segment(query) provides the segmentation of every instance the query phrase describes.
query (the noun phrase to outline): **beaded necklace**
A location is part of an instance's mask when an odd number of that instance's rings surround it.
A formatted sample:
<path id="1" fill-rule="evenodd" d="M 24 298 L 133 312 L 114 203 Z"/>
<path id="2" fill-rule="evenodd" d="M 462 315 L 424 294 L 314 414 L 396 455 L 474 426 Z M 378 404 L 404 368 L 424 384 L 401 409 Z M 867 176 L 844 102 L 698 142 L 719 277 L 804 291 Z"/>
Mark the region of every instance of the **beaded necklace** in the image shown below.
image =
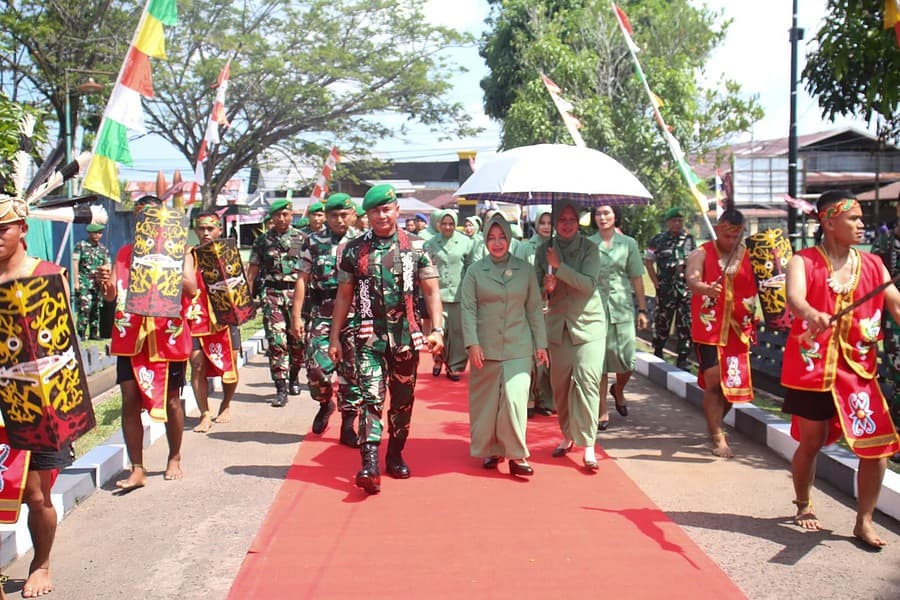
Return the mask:
<path id="1" fill-rule="evenodd" d="M 826 253 L 831 271 L 826 281 L 829 287 L 836 295 L 840 295 L 848 293 L 855 288 L 857 280 L 857 271 L 856 267 L 858 259 L 857 251 L 851 247 L 846 263 L 850 268 L 850 277 L 845 283 L 841 283 L 835 278 L 833 265 L 834 261 Z"/>

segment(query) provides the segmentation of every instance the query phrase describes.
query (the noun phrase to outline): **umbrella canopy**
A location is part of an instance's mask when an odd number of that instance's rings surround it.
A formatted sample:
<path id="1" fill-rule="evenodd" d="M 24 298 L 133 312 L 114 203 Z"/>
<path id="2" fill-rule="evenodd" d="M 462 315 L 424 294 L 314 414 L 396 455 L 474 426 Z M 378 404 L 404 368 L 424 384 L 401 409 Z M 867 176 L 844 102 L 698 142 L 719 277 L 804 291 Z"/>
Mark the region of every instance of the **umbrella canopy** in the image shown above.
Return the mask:
<path id="1" fill-rule="evenodd" d="M 649 204 L 652 196 L 639 180 L 616 160 L 597 150 L 561 144 L 541 144 L 516 148 L 498 154 L 496 158 L 479 167 L 454 194 L 468 199 L 512 202 L 522 204 L 553 204 L 558 201 L 569 200 L 584 206 Z"/>

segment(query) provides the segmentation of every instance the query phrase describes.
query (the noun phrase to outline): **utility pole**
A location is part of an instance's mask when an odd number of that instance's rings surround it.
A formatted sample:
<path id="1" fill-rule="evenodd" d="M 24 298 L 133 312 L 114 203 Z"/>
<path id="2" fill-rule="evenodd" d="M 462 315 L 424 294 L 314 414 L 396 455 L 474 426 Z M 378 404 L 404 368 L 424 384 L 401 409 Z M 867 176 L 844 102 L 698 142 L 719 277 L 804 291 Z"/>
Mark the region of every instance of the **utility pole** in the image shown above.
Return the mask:
<path id="1" fill-rule="evenodd" d="M 791 57 L 790 108 L 788 163 L 788 194 L 794 198 L 798 198 L 797 166 L 798 160 L 797 125 L 797 116 L 798 42 L 803 39 L 804 30 L 798 27 L 798 0 L 793 0 L 792 17 L 792 26 L 790 30 Z M 792 247 L 797 251 L 797 210 L 788 204 L 788 235 Z"/>

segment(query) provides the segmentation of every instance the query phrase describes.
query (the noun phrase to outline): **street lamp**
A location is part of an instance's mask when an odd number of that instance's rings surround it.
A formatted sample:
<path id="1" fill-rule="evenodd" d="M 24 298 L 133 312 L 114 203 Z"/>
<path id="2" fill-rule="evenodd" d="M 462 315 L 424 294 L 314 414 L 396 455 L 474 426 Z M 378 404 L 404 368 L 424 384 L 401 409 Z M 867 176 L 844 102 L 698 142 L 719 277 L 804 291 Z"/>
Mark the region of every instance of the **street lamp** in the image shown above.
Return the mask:
<path id="1" fill-rule="evenodd" d="M 65 108 L 63 122 L 64 128 L 66 164 L 72 161 L 74 141 L 73 136 L 73 130 L 76 124 L 72 123 L 71 107 L 70 73 L 76 73 L 90 75 L 113 75 L 112 72 L 88 69 L 71 68 L 67 67 L 64 71 L 64 104 Z M 74 241 L 72 233 L 72 223 L 68 223 L 58 251 L 56 263 L 61 265 L 64 248 L 69 248 L 69 261 L 71 262 L 74 251 Z M 101 93 L 104 89 L 103 85 L 96 82 L 91 76 L 76 87 L 74 91 L 82 95 L 93 95 Z M 71 198 L 73 194 L 73 182 L 70 178 L 67 184 L 67 197 Z M 70 267 L 70 285 L 74 287 L 74 278 L 77 276 Z"/>

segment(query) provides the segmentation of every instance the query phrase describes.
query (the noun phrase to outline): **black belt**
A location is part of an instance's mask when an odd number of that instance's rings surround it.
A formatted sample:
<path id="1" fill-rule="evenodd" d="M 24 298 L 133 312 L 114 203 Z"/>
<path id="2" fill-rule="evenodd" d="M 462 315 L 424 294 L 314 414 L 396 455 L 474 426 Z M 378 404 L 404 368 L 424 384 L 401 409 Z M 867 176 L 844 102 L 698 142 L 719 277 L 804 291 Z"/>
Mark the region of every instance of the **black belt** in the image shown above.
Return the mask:
<path id="1" fill-rule="evenodd" d="M 296 282 L 282 281 L 266 281 L 263 286 L 268 289 L 285 290 L 294 290 Z"/>

